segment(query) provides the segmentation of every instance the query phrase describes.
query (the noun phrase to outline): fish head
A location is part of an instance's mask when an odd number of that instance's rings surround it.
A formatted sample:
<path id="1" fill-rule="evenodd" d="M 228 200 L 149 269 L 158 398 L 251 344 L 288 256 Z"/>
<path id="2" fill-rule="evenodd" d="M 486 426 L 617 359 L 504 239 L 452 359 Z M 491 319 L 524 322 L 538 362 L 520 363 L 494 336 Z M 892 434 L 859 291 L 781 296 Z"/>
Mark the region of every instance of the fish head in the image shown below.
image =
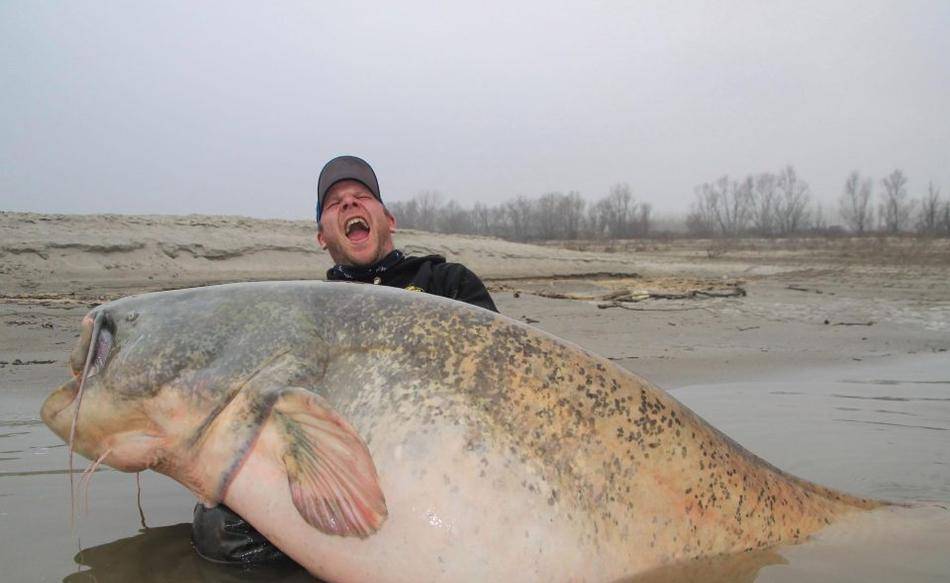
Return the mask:
<path id="1" fill-rule="evenodd" d="M 379 529 L 388 513 L 372 457 L 359 432 L 321 394 L 331 351 L 325 338 L 337 313 L 346 310 L 337 304 L 352 295 L 353 286 L 292 282 L 234 284 L 134 296 L 99 306 L 83 318 L 80 339 L 69 361 L 74 378 L 55 390 L 42 406 L 42 419 L 77 453 L 123 471 L 156 470 L 182 483 L 207 504 L 224 501 L 231 483 L 249 457 L 266 459 L 274 470 L 285 474 L 293 504 L 310 525 L 328 534 L 366 538 Z"/>
<path id="2" fill-rule="evenodd" d="M 236 293 L 221 293 L 210 287 L 133 296 L 102 305 L 92 310 L 82 321 L 80 338 L 69 360 L 72 377 L 49 396 L 40 410 L 43 421 L 78 453 L 93 460 L 109 452 L 104 463 L 122 471 L 140 471 L 148 468 L 161 470 L 170 458 L 188 456 L 186 449 L 201 440 L 202 433 L 240 388 L 283 353 L 299 349 L 308 352 L 318 367 L 320 362 L 319 335 L 314 334 L 313 316 L 293 302 L 274 296 L 267 286 L 251 286 Z M 287 376 L 306 374 L 310 371 L 288 371 Z"/>
<path id="3" fill-rule="evenodd" d="M 124 471 L 140 471 L 152 466 L 160 455 L 161 435 L 149 419 L 144 399 L 134 399 L 135 389 L 129 386 L 123 370 L 126 366 L 115 358 L 118 347 L 130 340 L 126 329 L 120 331 L 115 319 L 122 313 L 101 306 L 83 317 L 79 339 L 69 358 L 69 367 L 73 377 L 65 382 L 48 397 L 41 408 L 41 417 L 48 427 L 71 446 L 73 450 L 90 459 L 97 459 L 108 451 L 109 465 Z M 140 386 L 137 391 L 143 394 L 145 388 Z M 77 415 L 82 406 L 82 416 Z"/>

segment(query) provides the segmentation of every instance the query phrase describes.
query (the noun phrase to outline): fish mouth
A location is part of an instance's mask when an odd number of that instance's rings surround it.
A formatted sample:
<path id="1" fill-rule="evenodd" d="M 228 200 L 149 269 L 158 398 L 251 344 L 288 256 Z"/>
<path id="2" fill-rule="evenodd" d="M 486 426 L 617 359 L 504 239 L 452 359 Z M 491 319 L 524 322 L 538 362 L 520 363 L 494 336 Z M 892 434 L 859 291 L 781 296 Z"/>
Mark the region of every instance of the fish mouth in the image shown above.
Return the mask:
<path id="1" fill-rule="evenodd" d="M 81 378 L 92 342 L 95 325 L 95 315 L 91 312 L 83 318 L 81 325 L 80 338 L 69 357 L 68 366 L 73 378 L 65 382 L 51 394 L 47 398 L 41 408 L 41 417 L 46 425 L 57 431 L 55 423 L 59 415 L 67 409 L 76 401 L 81 383 Z"/>
<path id="2" fill-rule="evenodd" d="M 114 336 L 111 324 L 103 312 L 90 312 L 82 320 L 80 338 L 69 359 L 69 368 L 73 378 L 64 383 L 48 397 L 41 408 L 41 417 L 47 425 L 53 428 L 57 418 L 66 410 L 78 401 L 83 384 L 103 368 L 112 350 Z"/>
<path id="3" fill-rule="evenodd" d="M 42 419 L 46 425 L 55 430 L 55 423 L 60 414 L 67 410 L 75 402 L 78 395 L 79 387 L 79 381 L 76 377 L 65 382 L 48 397 L 43 404 L 40 411 Z"/>

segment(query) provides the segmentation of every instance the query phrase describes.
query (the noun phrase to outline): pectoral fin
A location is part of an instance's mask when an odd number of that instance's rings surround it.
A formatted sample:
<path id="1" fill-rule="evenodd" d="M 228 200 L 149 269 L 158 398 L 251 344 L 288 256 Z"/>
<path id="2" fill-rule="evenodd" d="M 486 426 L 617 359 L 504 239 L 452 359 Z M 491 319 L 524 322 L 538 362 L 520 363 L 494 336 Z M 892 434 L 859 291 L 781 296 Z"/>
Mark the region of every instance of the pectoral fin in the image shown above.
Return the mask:
<path id="1" fill-rule="evenodd" d="M 287 439 L 282 458 L 286 467 L 293 503 L 306 521 L 317 529 L 328 534 L 365 538 L 378 530 L 388 515 L 387 508 L 371 455 L 358 433 L 319 396 L 299 387 L 282 390 L 273 407 L 273 418 Z"/>

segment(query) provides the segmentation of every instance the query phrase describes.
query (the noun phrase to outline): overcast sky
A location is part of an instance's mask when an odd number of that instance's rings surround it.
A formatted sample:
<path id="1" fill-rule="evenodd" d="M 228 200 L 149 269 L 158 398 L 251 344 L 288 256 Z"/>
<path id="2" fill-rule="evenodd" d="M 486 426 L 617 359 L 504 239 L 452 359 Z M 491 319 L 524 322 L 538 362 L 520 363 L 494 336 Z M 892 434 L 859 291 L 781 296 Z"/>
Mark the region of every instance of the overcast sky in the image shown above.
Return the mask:
<path id="1" fill-rule="evenodd" d="M 605 195 L 611 184 L 628 181 L 637 197 L 663 213 L 688 210 L 696 185 L 727 173 L 737 176 L 793 164 L 825 207 L 833 207 L 847 173 L 855 168 L 876 181 L 898 166 L 908 175 L 911 194 L 918 197 L 931 179 L 950 195 L 950 1 L 925 2 L 614 2 L 574 1 L 384 2 L 55 2 L 0 0 L 0 210 L 83 213 L 206 213 L 295 218 L 311 218 L 316 178 L 325 160 L 342 152 L 364 157 L 377 169 L 384 200 L 405 200 L 423 190 L 435 190 L 468 206 L 478 200 L 495 203 L 517 196 L 577 189 L 591 201 Z"/>

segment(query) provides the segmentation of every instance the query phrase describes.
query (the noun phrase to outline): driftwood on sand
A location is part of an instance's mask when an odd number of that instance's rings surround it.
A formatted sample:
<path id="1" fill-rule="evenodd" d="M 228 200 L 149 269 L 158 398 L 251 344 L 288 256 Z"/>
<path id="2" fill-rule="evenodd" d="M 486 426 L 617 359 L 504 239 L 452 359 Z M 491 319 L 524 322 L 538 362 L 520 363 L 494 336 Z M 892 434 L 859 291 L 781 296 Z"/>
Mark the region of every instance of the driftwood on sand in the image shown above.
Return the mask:
<path id="1" fill-rule="evenodd" d="M 647 300 L 676 300 L 743 297 L 747 294 L 746 290 L 738 285 L 725 289 L 688 290 L 683 292 L 664 292 L 621 290 L 615 291 L 605 294 L 593 296 L 587 294 L 565 293 L 543 290 L 527 292 L 541 297 L 557 299 L 565 299 L 598 302 L 597 307 L 603 309 L 618 307 L 626 307 L 622 304 L 641 302 Z"/>

